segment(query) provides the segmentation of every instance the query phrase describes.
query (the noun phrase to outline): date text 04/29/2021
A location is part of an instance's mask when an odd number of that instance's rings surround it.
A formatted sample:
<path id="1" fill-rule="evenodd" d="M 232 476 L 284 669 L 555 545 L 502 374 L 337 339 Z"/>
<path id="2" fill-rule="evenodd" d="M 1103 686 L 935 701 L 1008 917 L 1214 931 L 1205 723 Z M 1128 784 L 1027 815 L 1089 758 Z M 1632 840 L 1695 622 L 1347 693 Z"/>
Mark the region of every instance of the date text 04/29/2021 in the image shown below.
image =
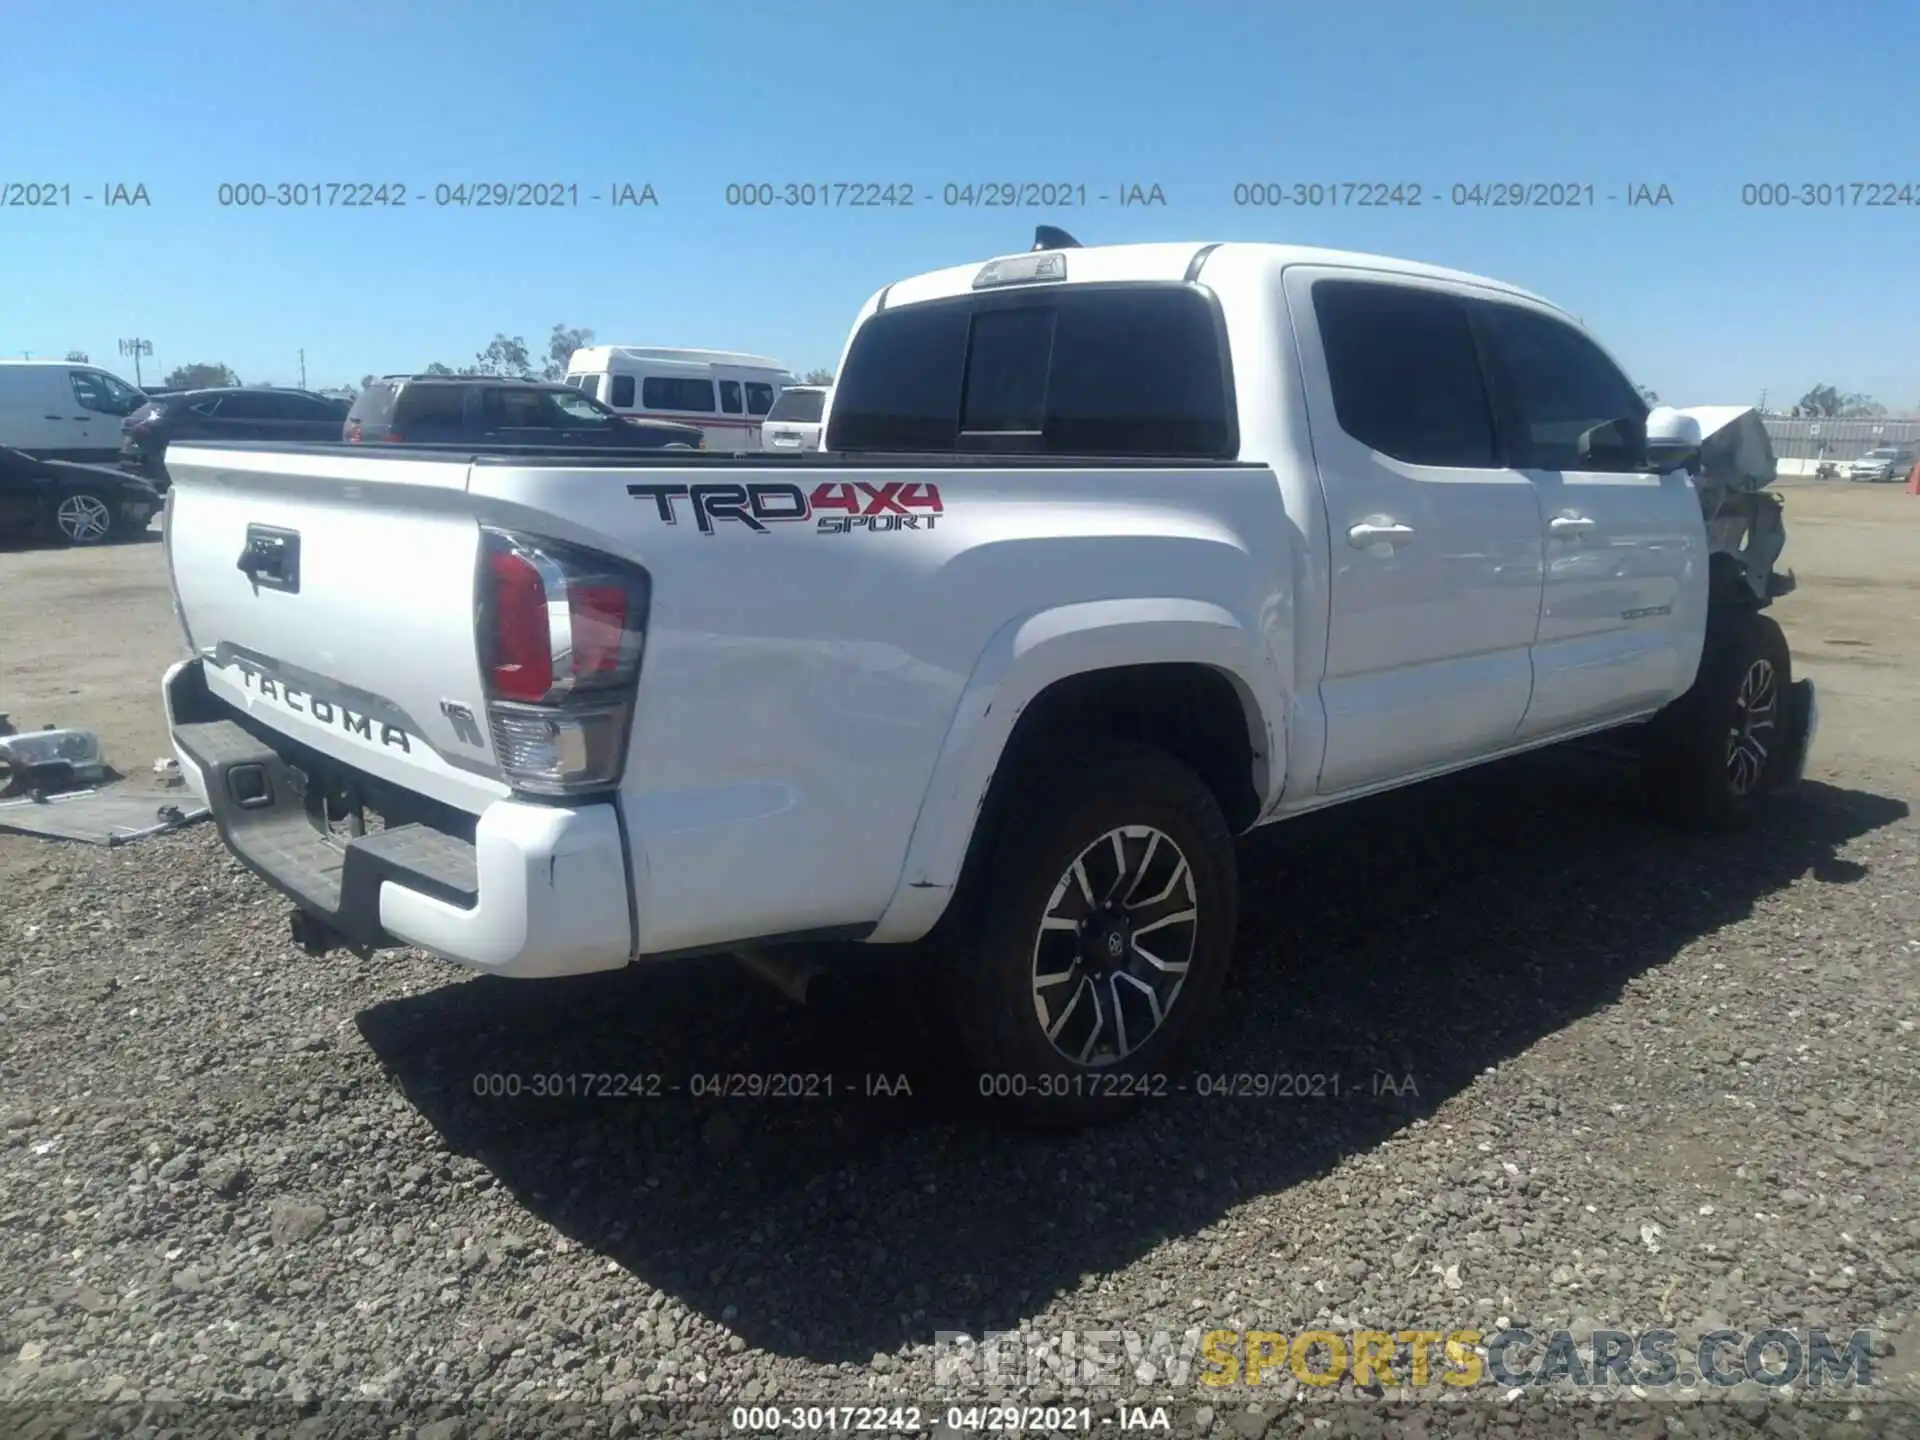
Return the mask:
<path id="1" fill-rule="evenodd" d="M 335 181 L 313 179 L 304 181 L 230 182 L 217 185 L 214 198 L 218 207 L 241 209 L 402 209 L 412 207 L 475 209 L 577 209 L 589 206 L 616 208 L 658 208 L 661 200 L 650 182 L 614 180 L 595 184 L 564 180 L 463 180 L 437 183 L 429 187 L 391 180 Z"/>
<path id="2" fill-rule="evenodd" d="M 1669 185 L 1655 182 L 1603 185 L 1582 181 L 1481 181 L 1431 185 L 1413 182 L 1343 180 L 1276 181 L 1242 181 L 1233 186 L 1232 203 L 1239 208 L 1332 208 L 1591 209 L 1606 205 L 1630 208 L 1671 208 L 1675 202 Z"/>
<path id="3" fill-rule="evenodd" d="M 1149 181 L 1088 182 L 1075 180 L 1039 181 L 950 181 L 934 187 L 910 181 L 847 181 L 843 180 L 763 181 L 734 182 L 725 186 L 722 199 L 729 208 L 791 209 L 838 208 L 1087 208 L 1097 206 L 1167 208 L 1168 198 L 1161 183 Z"/>

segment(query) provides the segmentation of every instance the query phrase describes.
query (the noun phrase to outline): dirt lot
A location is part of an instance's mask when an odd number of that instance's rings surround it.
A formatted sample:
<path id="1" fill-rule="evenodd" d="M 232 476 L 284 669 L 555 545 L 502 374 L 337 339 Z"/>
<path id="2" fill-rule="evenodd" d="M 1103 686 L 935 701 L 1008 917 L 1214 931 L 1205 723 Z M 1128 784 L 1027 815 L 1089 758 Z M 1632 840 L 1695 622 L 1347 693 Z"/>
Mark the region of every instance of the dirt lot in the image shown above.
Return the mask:
<path id="1" fill-rule="evenodd" d="M 403 1396 L 417 1406 L 562 1399 L 603 1418 L 670 1396 L 726 1429 L 722 1404 L 932 1397 L 934 1332 L 1236 1329 L 1595 1328 L 1873 1330 L 1874 1396 L 1915 1392 L 1920 1242 L 1919 894 L 1920 501 L 1891 486 L 1783 484 L 1798 592 L 1776 606 L 1802 673 L 1820 683 L 1822 725 L 1808 780 L 1757 832 L 1726 839 L 1675 834 L 1646 819 L 1606 763 L 1548 754 L 1261 833 L 1245 846 L 1243 940 L 1209 1058 L 1223 1072 L 1340 1076 L 1341 1098 L 1170 1100 L 1115 1128 L 1062 1140 L 1005 1136 L 926 1098 L 768 1102 L 532 1094 L 536 1076 L 917 1070 L 909 1033 L 856 994 L 798 1011 L 716 961 L 536 986 L 470 980 L 418 954 L 308 960 L 286 943 L 283 903 L 231 862 L 205 828 L 119 851 L 0 839 L 0 1399 L 249 1396 L 284 1402 Z M 155 681 L 178 647 L 157 544 L 0 554 L 0 705 L 19 722 L 90 724 L 129 775 L 166 752 Z M 1185 1404 L 1183 1426 L 1231 1435 L 1294 1434 L 1329 1396 L 1413 1409 L 1350 1384 L 1311 1392 L 1280 1370 L 1256 1393 L 1128 1362 L 1116 1393 Z M 1420 1405 L 1419 1419 L 1454 1433 L 1516 1433 L 1511 1407 Z M 1886 1405 L 1822 1433 L 1893 1433 L 1920 1411 Z M 1086 1387 L 1044 1375 L 1028 1400 L 1071 1400 Z"/>

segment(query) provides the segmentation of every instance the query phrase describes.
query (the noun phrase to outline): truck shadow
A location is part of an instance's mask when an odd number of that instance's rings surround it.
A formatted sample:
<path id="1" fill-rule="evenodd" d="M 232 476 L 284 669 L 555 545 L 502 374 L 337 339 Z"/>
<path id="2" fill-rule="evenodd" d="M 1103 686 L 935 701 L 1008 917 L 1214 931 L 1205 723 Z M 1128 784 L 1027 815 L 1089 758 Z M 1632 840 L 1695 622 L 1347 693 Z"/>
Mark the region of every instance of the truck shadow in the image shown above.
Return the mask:
<path id="1" fill-rule="evenodd" d="M 1252 1196 L 1282 1192 L 1432 1111 L 1483 1072 L 1616 998 L 1624 986 L 1796 880 L 1847 885 L 1866 871 L 1836 854 L 1848 841 L 1907 816 L 1901 801 L 1810 782 L 1780 801 L 1766 828 L 1733 837 L 1685 835 L 1654 825 L 1626 794 L 1610 761 L 1550 752 L 1307 818 L 1251 837 L 1242 848 L 1244 911 L 1235 974 L 1203 1053 L 1207 1074 L 1338 1076 L 1342 1097 L 1166 1098 L 1114 1127 L 1058 1138 L 1004 1134 L 934 1094 L 920 1036 L 871 991 L 849 984 L 803 1010 L 720 959 L 533 985 L 478 980 L 375 1006 L 358 1017 L 367 1040 L 453 1151 L 475 1157 L 537 1218 L 761 1349 L 820 1362 L 861 1362 L 942 1329 L 1001 1329 L 1166 1240 L 1191 1235 Z M 690 1099 L 694 1076 L 836 1075 L 834 1099 Z M 662 1076 L 661 1094 L 615 1096 L 613 1082 L 573 1079 L 574 1098 L 533 1099 L 533 1076 Z M 865 1076 L 907 1076 L 914 1098 L 866 1093 Z M 522 1096 L 486 1095 L 487 1076 L 518 1076 Z"/>

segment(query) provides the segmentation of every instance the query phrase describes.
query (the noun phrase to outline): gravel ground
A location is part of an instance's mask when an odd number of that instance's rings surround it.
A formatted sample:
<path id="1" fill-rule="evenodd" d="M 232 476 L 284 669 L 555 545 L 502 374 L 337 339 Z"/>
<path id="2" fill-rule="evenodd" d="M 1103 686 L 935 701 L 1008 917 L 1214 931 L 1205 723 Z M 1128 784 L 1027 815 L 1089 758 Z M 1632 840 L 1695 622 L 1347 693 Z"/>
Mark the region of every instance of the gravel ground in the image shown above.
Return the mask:
<path id="1" fill-rule="evenodd" d="M 1119 1127 L 1063 1140 L 1004 1136 L 926 1096 L 827 1102 L 475 1095 L 476 1074 L 915 1070 L 890 1010 L 847 991 L 800 1010 L 718 962 L 537 985 L 465 979 L 425 956 L 307 959 L 285 941 L 283 905 L 199 829 L 126 850 L 6 844 L 12 906 L 0 924 L 5 1032 L 0 1271 L 13 1278 L 0 1332 L 5 1397 L 194 1397 L 791 1400 L 927 1396 L 935 1330 L 1372 1326 L 1587 1327 L 1873 1327 L 1885 1375 L 1911 1369 L 1910 1315 L 1920 1261 L 1913 1141 L 1920 1110 L 1913 1041 L 1917 834 L 1903 803 L 1816 782 L 1783 804 L 1768 830 L 1731 842 L 1664 833 L 1623 803 L 1607 764 L 1555 755 L 1308 821 L 1248 845 L 1249 935 L 1209 1059 L 1219 1070 L 1329 1073 L 1360 1094 L 1340 1099 L 1168 1099 Z M 1373 1096 L 1372 1075 L 1411 1076 L 1418 1093 Z"/>
<path id="2" fill-rule="evenodd" d="M 1917 768 L 1900 728 L 1920 668 L 1909 539 L 1896 550 L 1887 497 L 1792 495 L 1795 508 L 1882 506 L 1863 521 L 1832 510 L 1794 532 L 1804 587 L 1780 613 L 1828 699 L 1814 776 L 1758 830 L 1732 839 L 1678 835 L 1643 817 L 1608 760 L 1548 754 L 1265 831 L 1243 848 L 1246 907 L 1236 969 L 1205 1055 L 1209 1072 L 1338 1076 L 1341 1098 L 1168 1098 L 1116 1127 L 1062 1139 L 1000 1134 L 939 1092 L 915 1031 L 857 982 L 796 1008 L 720 960 L 535 985 L 474 979 L 417 953 L 309 959 L 287 943 L 284 903 L 232 862 L 205 826 L 118 851 L 0 836 L 0 1433 L 25 1431 L 47 1402 L 271 1400 L 267 1431 L 329 1402 L 400 1399 L 423 1440 L 455 1440 L 466 1404 L 557 1403 L 523 1434 L 622 1416 L 642 1426 L 658 1400 L 706 1402 L 671 1412 L 665 1430 L 730 1434 L 724 1405 L 933 1399 L 936 1332 L 1351 1328 L 1473 1328 L 1872 1329 L 1876 1394 L 1916 1396 L 1920 1107 Z M 1438 1406 L 1282 1383 L 1214 1393 L 1158 1369 L 1093 1394 L 1180 1402 L 1175 1433 L 1312 1434 L 1317 1419 L 1383 1416 L 1396 1433 L 1546 1433 L 1536 1401 Z M 915 1093 L 794 1100 L 689 1098 L 696 1074 L 907 1075 Z M 1647 1433 L 1796 1433 L 1810 1406 L 1757 1410 L 1751 1383 L 1730 1404 L 1657 1412 Z M 661 1094 L 533 1096 L 539 1076 L 663 1075 Z M 1920 1405 L 1868 1401 L 1824 1434 L 1910 1433 Z M 1088 1388 L 1043 1376 L 1018 1397 L 1042 1405 Z M 483 1094 L 488 1076 L 518 1077 L 519 1096 Z"/>

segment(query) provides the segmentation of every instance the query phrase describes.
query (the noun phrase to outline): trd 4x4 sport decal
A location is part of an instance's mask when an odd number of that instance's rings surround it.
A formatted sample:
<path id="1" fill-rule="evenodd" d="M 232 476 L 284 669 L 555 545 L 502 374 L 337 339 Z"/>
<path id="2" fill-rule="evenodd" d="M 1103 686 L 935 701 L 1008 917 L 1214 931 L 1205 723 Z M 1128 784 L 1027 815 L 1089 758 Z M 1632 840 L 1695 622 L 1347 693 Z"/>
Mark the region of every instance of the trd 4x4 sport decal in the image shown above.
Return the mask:
<path id="1" fill-rule="evenodd" d="M 814 520 L 819 534 L 934 529 L 944 509 L 937 486 L 933 483 L 892 481 L 876 484 L 861 482 L 821 482 L 809 494 L 793 483 L 628 484 L 629 495 L 654 501 L 660 520 L 669 525 L 680 523 L 675 501 L 686 500 L 700 533 L 712 535 L 718 521 L 737 521 L 756 533 L 769 533 L 772 525 Z"/>

